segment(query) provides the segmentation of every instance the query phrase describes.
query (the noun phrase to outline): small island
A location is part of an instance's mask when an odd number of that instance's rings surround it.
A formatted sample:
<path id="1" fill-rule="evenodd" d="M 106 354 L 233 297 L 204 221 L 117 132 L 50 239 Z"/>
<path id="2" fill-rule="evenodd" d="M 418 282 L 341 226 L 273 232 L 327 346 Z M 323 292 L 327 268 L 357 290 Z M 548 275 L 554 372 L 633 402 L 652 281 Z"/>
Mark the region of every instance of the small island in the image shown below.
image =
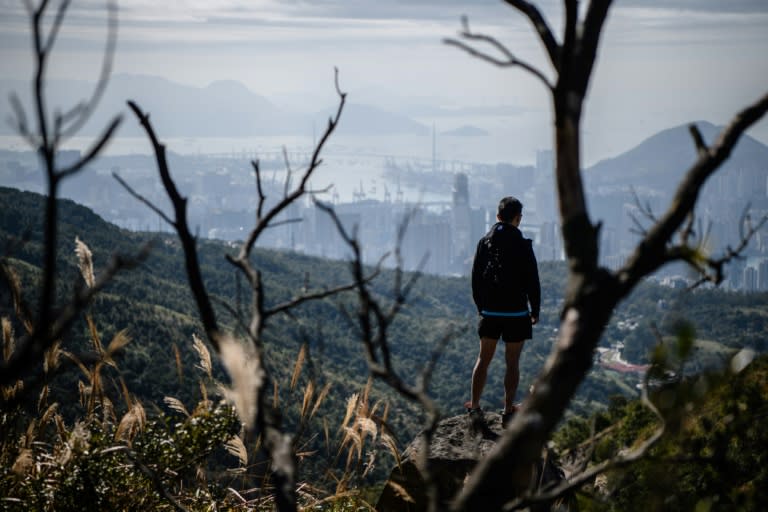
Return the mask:
<path id="1" fill-rule="evenodd" d="M 485 136 L 489 135 L 489 132 L 481 128 L 475 126 L 469 125 L 463 125 L 455 129 L 442 132 L 442 135 L 455 136 Z"/>

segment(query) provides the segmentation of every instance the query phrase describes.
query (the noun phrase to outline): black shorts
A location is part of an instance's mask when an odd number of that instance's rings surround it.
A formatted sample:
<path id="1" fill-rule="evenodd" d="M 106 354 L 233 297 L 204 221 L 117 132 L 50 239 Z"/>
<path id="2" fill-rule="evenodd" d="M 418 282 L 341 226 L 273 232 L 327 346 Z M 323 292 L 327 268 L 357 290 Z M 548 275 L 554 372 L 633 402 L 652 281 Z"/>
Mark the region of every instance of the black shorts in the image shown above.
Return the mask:
<path id="1" fill-rule="evenodd" d="M 505 342 L 520 342 L 525 340 L 532 339 L 532 327 L 530 314 L 525 316 L 509 317 L 497 317 L 493 316 L 485 317 L 481 316 L 478 326 L 478 333 L 481 338 L 492 338 L 497 340 L 500 338 Z"/>

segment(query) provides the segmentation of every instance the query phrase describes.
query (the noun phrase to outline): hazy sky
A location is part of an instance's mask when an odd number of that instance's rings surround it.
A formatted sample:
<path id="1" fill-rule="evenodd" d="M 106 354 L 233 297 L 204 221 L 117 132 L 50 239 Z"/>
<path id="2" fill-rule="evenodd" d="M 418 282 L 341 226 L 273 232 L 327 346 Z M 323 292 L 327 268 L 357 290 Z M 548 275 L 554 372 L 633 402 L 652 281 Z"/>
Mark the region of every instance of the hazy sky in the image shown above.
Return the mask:
<path id="1" fill-rule="evenodd" d="M 539 82 L 519 69 L 497 69 L 442 43 L 442 38 L 455 36 L 466 13 L 474 30 L 491 34 L 551 76 L 547 61 L 526 19 L 500 1 L 414 0 L 185 0 L 181 1 L 125 0 L 119 2 L 119 39 L 114 72 L 157 74 L 181 83 L 203 86 L 220 79 L 240 80 L 253 91 L 283 105 L 319 110 L 333 103 L 333 67 L 339 67 L 342 87 L 350 93 L 350 100 L 403 109 L 416 102 L 459 107 L 510 105 L 541 113 L 531 130 L 547 138 L 550 122 L 548 98 Z M 736 111 L 768 91 L 768 0 L 616 0 L 604 33 L 599 62 L 592 83 L 585 118 L 585 154 L 603 158 L 625 150 L 659 130 L 700 118 L 722 125 Z M 99 71 L 94 59 L 103 50 L 105 1 L 73 1 L 52 62 L 51 76 L 94 80 Z M 0 77 L 26 79 L 31 75 L 30 38 L 23 0 L 0 0 Z M 555 30 L 560 28 L 561 1 L 537 1 Z M 768 143 L 768 121 L 763 121 L 749 133 Z"/>

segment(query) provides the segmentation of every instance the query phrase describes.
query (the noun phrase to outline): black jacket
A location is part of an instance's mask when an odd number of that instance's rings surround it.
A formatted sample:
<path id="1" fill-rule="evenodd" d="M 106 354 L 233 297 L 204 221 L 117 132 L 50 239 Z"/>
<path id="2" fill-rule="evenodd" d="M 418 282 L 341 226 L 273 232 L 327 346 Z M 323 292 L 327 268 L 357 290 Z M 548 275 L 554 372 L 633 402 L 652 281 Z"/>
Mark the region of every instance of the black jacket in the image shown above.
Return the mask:
<path id="1" fill-rule="evenodd" d="M 529 304 L 531 316 L 538 317 L 540 310 L 540 285 L 536 260 L 532 247 L 532 241 L 523 237 L 521 231 L 511 224 L 498 222 L 491 229 L 478 243 L 472 270 L 472 286 L 473 298 L 479 312 L 486 311 L 497 313 L 516 313 L 528 310 Z"/>

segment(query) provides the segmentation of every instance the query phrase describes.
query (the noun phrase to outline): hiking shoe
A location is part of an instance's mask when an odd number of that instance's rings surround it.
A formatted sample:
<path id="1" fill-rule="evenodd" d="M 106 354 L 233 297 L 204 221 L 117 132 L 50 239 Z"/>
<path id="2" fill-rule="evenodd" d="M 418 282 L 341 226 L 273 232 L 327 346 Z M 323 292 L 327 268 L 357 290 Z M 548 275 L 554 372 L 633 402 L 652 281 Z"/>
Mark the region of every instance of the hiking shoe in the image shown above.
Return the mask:
<path id="1" fill-rule="evenodd" d="M 475 408 L 468 408 L 467 411 L 469 417 L 474 420 L 477 419 L 482 419 L 483 417 L 483 413 L 482 408 L 479 407 Z"/>
<path id="2" fill-rule="evenodd" d="M 511 411 L 503 411 L 505 410 L 500 411 L 502 423 L 502 428 L 506 428 L 509 423 L 517 412 L 517 406 L 515 406 L 515 408 Z"/>
<path id="3" fill-rule="evenodd" d="M 468 415 L 470 419 L 475 420 L 479 420 L 483 418 L 483 412 L 481 407 L 472 408 L 470 402 L 466 402 L 464 405 Z"/>

